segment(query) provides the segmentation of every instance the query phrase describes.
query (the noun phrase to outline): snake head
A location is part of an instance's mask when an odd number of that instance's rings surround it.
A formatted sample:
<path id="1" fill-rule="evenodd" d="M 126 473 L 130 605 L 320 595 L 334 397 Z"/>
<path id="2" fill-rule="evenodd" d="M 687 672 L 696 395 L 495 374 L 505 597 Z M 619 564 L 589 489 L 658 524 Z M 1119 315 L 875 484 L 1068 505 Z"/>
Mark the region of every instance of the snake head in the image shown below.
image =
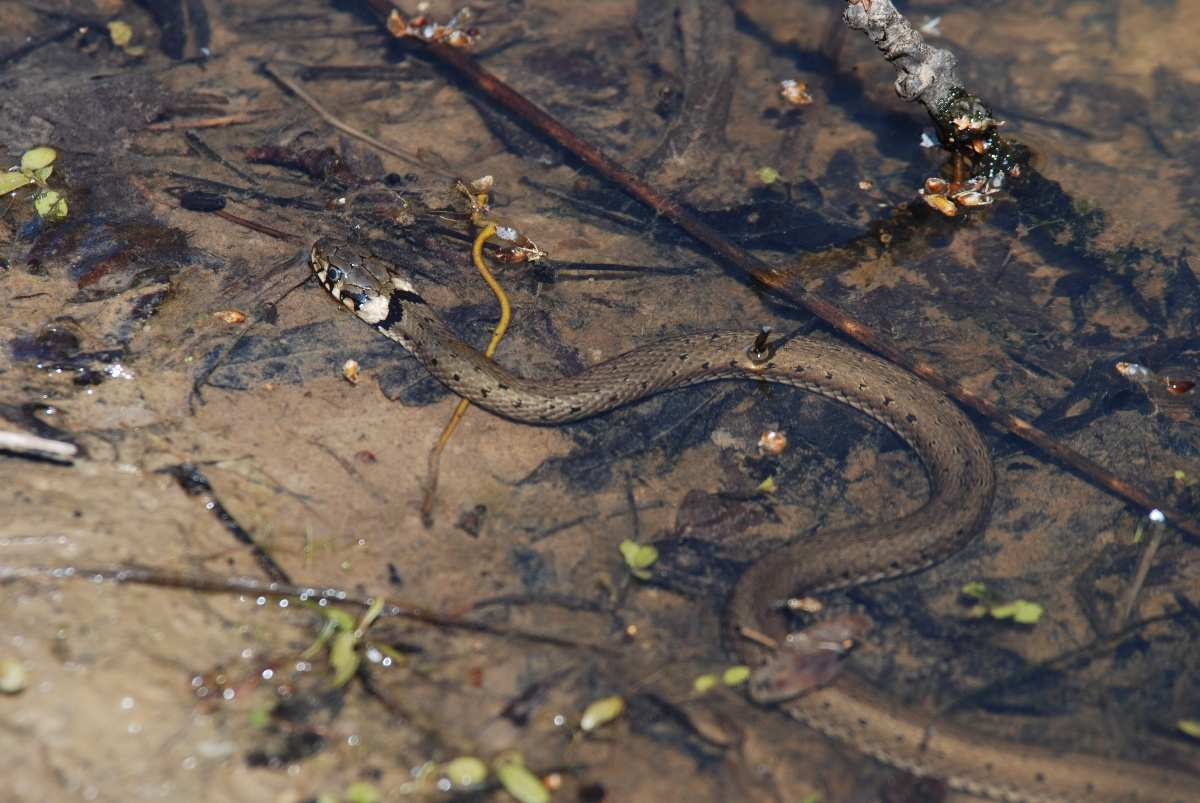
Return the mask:
<path id="1" fill-rule="evenodd" d="M 380 268 L 373 270 L 367 260 L 356 254 L 347 244 L 327 238 L 315 242 L 310 251 L 310 266 L 322 286 L 336 299 L 367 323 L 377 327 L 389 327 L 398 322 L 403 315 L 403 304 L 426 303 L 408 280 Z"/>

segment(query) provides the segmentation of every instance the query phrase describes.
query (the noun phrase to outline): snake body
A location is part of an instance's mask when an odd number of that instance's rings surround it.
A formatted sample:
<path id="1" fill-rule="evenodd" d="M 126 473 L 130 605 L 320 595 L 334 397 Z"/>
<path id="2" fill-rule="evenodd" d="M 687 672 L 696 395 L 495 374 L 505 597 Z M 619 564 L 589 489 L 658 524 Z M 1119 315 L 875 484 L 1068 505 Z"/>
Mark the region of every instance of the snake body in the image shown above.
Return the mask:
<path id="1" fill-rule="evenodd" d="M 991 506 L 995 483 L 990 454 L 975 428 L 953 403 L 914 376 L 868 354 L 833 343 L 807 339 L 793 339 L 773 351 L 750 348 L 759 332 L 722 331 L 662 339 L 568 377 L 529 380 L 493 363 L 450 331 L 406 278 L 367 263 L 336 242 L 320 241 L 311 248 L 310 265 L 324 289 L 364 321 L 411 353 L 431 374 L 460 396 L 503 417 L 530 424 L 550 425 L 587 418 L 674 388 L 725 379 L 773 382 L 799 387 L 853 407 L 893 430 L 917 453 L 929 477 L 930 499 L 920 510 L 889 522 L 817 532 L 776 550 L 755 562 L 737 582 L 725 614 L 727 631 L 750 628 L 776 636 L 782 635 L 782 618 L 772 612 L 786 598 L 873 582 L 922 570 L 958 551 L 981 530 Z M 884 762 L 922 776 L 938 777 L 952 789 L 1009 803 L 1199 803 L 1200 781 L 1185 775 L 1129 763 L 1015 746 L 945 725 L 888 700 L 843 673 L 832 684 L 779 704 L 791 716 Z M 744 639 L 736 639 L 746 661 L 760 658 Z"/>

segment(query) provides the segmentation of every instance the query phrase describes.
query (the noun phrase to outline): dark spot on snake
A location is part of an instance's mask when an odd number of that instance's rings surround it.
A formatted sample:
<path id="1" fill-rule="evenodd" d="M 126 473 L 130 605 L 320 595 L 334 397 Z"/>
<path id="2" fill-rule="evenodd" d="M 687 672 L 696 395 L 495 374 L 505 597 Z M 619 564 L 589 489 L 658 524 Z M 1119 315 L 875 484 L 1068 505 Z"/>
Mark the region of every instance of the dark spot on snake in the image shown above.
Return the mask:
<path id="1" fill-rule="evenodd" d="M 885 407 L 890 406 L 894 403 L 894 399 L 890 397 L 885 396 L 883 399 L 883 403 Z"/>
<path id="2" fill-rule="evenodd" d="M 829 371 L 825 371 L 825 377 L 828 381 L 833 379 L 833 373 Z"/>
<path id="3" fill-rule="evenodd" d="M 1035 781 L 1040 783 L 1045 781 L 1045 775 L 1041 772 L 1037 772 L 1034 777 Z"/>
<path id="4" fill-rule="evenodd" d="M 910 413 L 905 416 L 907 423 L 913 423 L 917 420 L 915 415 Z"/>
<path id="5" fill-rule="evenodd" d="M 482 388 L 481 387 L 480 392 L 481 397 L 486 398 L 489 396 L 490 391 L 486 388 Z"/>
<path id="6" fill-rule="evenodd" d="M 429 364 L 434 366 L 438 365 L 438 359 L 435 357 L 430 357 L 429 360 Z"/>
<path id="7" fill-rule="evenodd" d="M 391 300 L 398 299 L 405 302 L 419 304 L 425 304 L 423 297 L 416 293 L 408 290 L 395 290 L 391 296 Z"/>
<path id="8" fill-rule="evenodd" d="M 457 373 L 453 373 L 451 377 L 453 381 L 457 381 L 456 382 L 461 380 L 461 376 Z"/>
<path id="9" fill-rule="evenodd" d="M 513 402 L 513 406 L 514 408 L 518 408 L 522 407 L 522 401 L 518 400 L 514 400 Z"/>
<path id="10" fill-rule="evenodd" d="M 394 292 L 389 296 L 388 303 L 388 312 L 386 318 L 377 325 L 384 329 L 389 329 L 397 325 L 402 321 L 404 314 L 404 300 L 401 292 Z"/>
<path id="11" fill-rule="evenodd" d="M 510 389 L 508 385 L 501 383 L 499 383 L 497 387 L 498 389 L 504 391 L 504 390 L 508 390 Z"/>
<path id="12" fill-rule="evenodd" d="M 702 364 L 701 368 L 706 370 L 710 368 L 712 364 L 708 361 L 706 361 Z"/>
<path id="13" fill-rule="evenodd" d="M 685 353 L 678 356 L 681 361 L 685 361 L 687 360 L 689 355 Z"/>
<path id="14" fill-rule="evenodd" d="M 573 414 L 581 411 L 582 407 L 578 406 L 572 406 L 568 408 L 568 412 Z"/>

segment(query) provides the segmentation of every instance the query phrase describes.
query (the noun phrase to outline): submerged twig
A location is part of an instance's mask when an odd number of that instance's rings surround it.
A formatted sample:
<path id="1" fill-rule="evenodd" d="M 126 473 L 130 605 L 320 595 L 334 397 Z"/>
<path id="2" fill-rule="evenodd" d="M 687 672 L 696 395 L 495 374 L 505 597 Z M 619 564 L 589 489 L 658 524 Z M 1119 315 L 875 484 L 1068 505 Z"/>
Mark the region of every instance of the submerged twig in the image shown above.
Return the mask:
<path id="1" fill-rule="evenodd" d="M 453 178 L 453 176 L 424 162 L 418 155 L 385 143 L 346 123 L 328 111 L 309 93 L 296 82 L 275 71 L 267 64 L 262 64 L 262 71 L 293 93 L 309 106 L 332 127 L 381 151 L 423 169 Z"/>
<path id="2" fill-rule="evenodd" d="M 1132 612 L 1149 571 L 1152 565 L 1162 541 L 1165 529 L 1161 512 L 1156 509 L 1151 511 L 1149 515 L 1151 535 L 1150 540 L 1142 553 L 1136 570 L 1134 579 L 1126 590 L 1117 608 L 1113 630 L 1118 630 L 1124 626 Z"/>
<path id="3" fill-rule="evenodd" d="M 68 462 L 72 461 L 78 452 L 78 447 L 71 443 L 39 437 L 20 432 L 0 430 L 0 451 L 33 456 Z"/>
<path id="4" fill-rule="evenodd" d="M 545 135 L 658 214 L 669 219 L 751 279 L 803 307 L 851 339 L 926 380 L 930 384 L 1057 460 L 1118 496 L 1145 509 L 1160 509 L 1171 524 L 1192 537 L 1200 538 L 1200 526 L 1177 509 L 1082 454 L 1058 442 L 1026 420 L 1003 409 L 942 374 L 934 365 L 914 357 L 909 350 L 874 331 L 835 305 L 809 292 L 792 274 L 771 266 L 728 240 L 720 232 L 620 164 L 484 68 L 462 50 L 439 43 L 423 43 L 408 38 L 409 45 L 455 70 L 461 77 L 529 125 Z M 363 0 L 384 25 L 394 6 L 387 0 Z"/>
<path id="5" fill-rule="evenodd" d="M 265 574 L 275 583 L 288 584 L 292 582 L 290 576 L 221 503 L 206 476 L 200 468 L 190 463 L 184 463 L 166 467 L 158 471 L 174 478 L 184 491 L 191 496 L 202 498 L 205 506 L 237 541 L 249 547 L 252 555 Z"/>
<path id="6" fill-rule="evenodd" d="M 303 601 L 346 604 L 366 609 L 375 604 L 375 597 L 350 592 L 335 586 L 310 586 L 281 582 L 267 582 L 250 577 L 223 576 L 201 572 L 186 572 L 134 565 L 83 566 L 23 566 L 0 565 L 0 583 L 24 579 L 81 579 L 208 592 L 250 594 L 275 597 L 293 597 Z M 444 628 L 464 630 L 502 637 L 511 637 L 554 646 L 585 649 L 605 653 L 613 651 L 608 646 L 576 641 L 568 638 L 441 615 L 423 608 L 386 602 L 380 612 L 379 616 L 405 619 Z"/>

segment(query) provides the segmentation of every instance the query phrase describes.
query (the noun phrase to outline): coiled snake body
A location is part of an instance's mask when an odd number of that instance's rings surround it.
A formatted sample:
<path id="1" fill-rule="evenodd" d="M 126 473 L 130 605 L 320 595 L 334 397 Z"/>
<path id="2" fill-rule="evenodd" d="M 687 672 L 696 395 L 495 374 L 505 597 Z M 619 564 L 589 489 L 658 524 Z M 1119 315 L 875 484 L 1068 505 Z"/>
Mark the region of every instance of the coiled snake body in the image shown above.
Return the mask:
<path id="1" fill-rule="evenodd" d="M 457 338 L 438 318 L 407 279 L 363 262 L 344 246 L 322 240 L 312 247 L 310 265 L 323 287 L 362 320 L 409 351 L 435 377 L 459 395 L 495 413 L 520 422 L 547 425 L 587 418 L 666 390 L 721 379 L 768 381 L 803 388 L 856 408 L 896 432 L 919 456 L 929 477 L 930 499 L 920 510 L 892 521 L 815 533 L 762 557 L 739 578 L 726 611 L 726 626 L 782 635 L 782 619 L 771 611 L 775 602 L 800 593 L 812 593 L 867 583 L 922 570 L 959 550 L 982 528 L 993 498 L 994 478 L 990 455 L 976 430 L 956 406 L 919 379 L 873 356 L 836 344 L 805 339 L 791 340 L 773 352 L 748 350 L 759 333 L 723 331 L 663 339 L 568 377 L 540 380 L 515 376 Z M 950 787 L 979 796 L 1017 803 L 1198 803 L 1197 779 L 1145 766 L 1015 746 L 928 720 L 925 716 L 887 700 L 844 674 L 829 685 L 779 705 L 793 717 L 874 757 L 915 774 L 938 777 Z M 752 648 L 739 639 L 744 658 L 756 661 Z"/>

